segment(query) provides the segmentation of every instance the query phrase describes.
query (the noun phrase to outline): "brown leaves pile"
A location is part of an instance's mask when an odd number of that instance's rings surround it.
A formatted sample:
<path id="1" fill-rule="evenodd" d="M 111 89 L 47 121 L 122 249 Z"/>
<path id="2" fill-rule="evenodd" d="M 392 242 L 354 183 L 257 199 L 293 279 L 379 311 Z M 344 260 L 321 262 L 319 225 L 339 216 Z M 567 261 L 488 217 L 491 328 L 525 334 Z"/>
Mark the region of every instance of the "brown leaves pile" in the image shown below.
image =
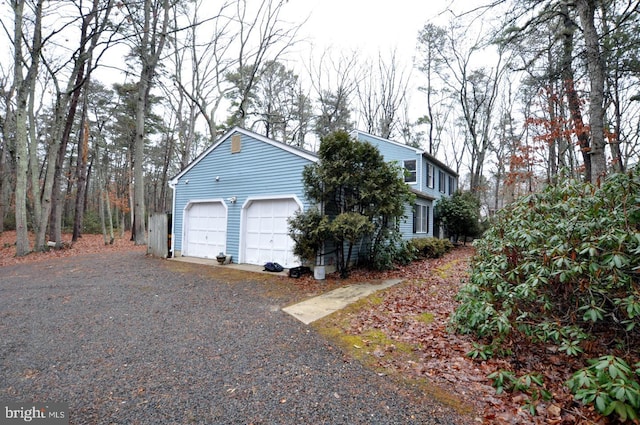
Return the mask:
<path id="1" fill-rule="evenodd" d="M 50 249 L 45 252 L 34 252 L 22 257 L 16 257 L 16 231 L 5 231 L 0 234 L 0 267 L 17 264 L 22 264 L 43 261 L 49 259 L 69 257 L 82 254 L 128 251 L 134 250 L 144 252 L 146 251 L 146 246 L 135 246 L 133 242 L 129 240 L 129 235 L 128 233 L 121 237 L 115 239 L 113 244 L 106 244 L 102 235 L 87 234 L 79 238 L 77 242 L 72 242 L 72 234 L 63 234 L 63 247 L 59 249 Z M 31 245 L 33 248 L 34 238 L 31 234 Z"/>
<path id="2" fill-rule="evenodd" d="M 455 297 L 468 275 L 469 264 L 474 251 L 471 247 L 459 247 L 442 258 L 416 262 L 397 270 L 380 274 L 357 271 L 351 274 L 350 282 L 372 281 L 375 276 L 380 279 L 403 278 L 403 283 L 375 295 L 365 302 L 337 314 L 320 326 L 337 326 L 348 335 L 362 338 L 364 347 L 354 347 L 360 352 L 368 349 L 374 367 L 384 373 L 414 382 L 421 380 L 426 383 L 424 393 L 466 413 L 473 412 L 475 423 L 496 424 L 608 424 L 608 420 L 595 413 L 592 408 L 575 402 L 563 384 L 572 372 L 582 367 L 580 359 L 571 358 L 539 346 L 527 345 L 524 341 L 520 347 L 512 347 L 513 355 L 504 359 L 475 360 L 466 355 L 473 349 L 473 338 L 455 334 L 448 329 L 449 319 L 457 304 Z M 497 394 L 487 375 L 499 370 L 510 370 L 518 376 L 534 372 L 542 375 L 546 388 L 555 396 L 551 401 L 531 400 L 530 396 L 519 392 Z M 528 401 L 536 407 L 537 414 L 533 416 L 524 409 Z M 376 341 L 370 341 L 372 335 L 380 335 Z"/>

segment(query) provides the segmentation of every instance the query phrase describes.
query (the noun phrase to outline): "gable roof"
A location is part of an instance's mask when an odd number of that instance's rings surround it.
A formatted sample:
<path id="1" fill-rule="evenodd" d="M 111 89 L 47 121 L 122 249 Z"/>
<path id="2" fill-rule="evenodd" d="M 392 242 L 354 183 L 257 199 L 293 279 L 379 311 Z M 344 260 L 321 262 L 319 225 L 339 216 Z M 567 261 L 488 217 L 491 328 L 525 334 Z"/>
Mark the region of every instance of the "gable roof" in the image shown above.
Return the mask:
<path id="1" fill-rule="evenodd" d="M 359 134 L 377 140 L 384 143 L 388 143 L 399 147 L 404 148 L 416 154 L 424 153 L 422 149 L 415 148 L 415 147 L 398 142 L 368 133 L 357 129 L 351 131 L 351 136 L 357 139 Z"/>
<path id="2" fill-rule="evenodd" d="M 318 162 L 318 156 L 312 152 L 276 141 L 243 128 L 236 126 L 222 136 L 181 171 L 174 177 L 170 179 L 169 184 L 176 184 L 178 179 L 179 179 L 222 143 L 236 133 L 239 133 L 258 140 L 262 142 L 291 153 L 313 162 Z"/>
<path id="3" fill-rule="evenodd" d="M 357 135 L 361 134 L 367 137 L 375 139 L 381 142 L 387 143 L 413 151 L 416 154 L 421 155 L 429 161 L 436 165 L 440 168 L 458 178 L 458 173 L 453 170 L 448 166 L 429 153 L 422 149 L 420 149 L 398 142 L 388 139 L 373 135 L 360 130 L 353 130 L 351 133 L 353 137 L 357 139 Z"/>

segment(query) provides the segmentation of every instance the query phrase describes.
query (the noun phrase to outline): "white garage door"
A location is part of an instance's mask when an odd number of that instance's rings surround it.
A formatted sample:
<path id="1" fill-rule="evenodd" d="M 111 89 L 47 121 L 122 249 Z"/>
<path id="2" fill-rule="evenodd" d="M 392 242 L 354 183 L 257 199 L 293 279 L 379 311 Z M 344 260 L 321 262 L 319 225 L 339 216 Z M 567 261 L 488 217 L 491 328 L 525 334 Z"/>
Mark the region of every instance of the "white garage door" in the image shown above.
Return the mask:
<path id="1" fill-rule="evenodd" d="M 253 201 L 246 210 L 246 219 L 244 235 L 244 263 L 262 265 L 268 262 L 276 262 L 287 268 L 299 265 L 293 254 L 293 241 L 288 234 L 288 219 L 300 208 L 294 199 L 277 199 L 273 200 L 261 200 Z"/>
<path id="2" fill-rule="evenodd" d="M 183 246 L 183 255 L 204 258 L 213 258 L 221 252 L 225 252 L 226 246 L 226 230 L 227 222 L 226 209 L 221 202 L 204 202 L 200 203 L 194 203 L 186 210 L 185 217 L 185 226 Z"/>

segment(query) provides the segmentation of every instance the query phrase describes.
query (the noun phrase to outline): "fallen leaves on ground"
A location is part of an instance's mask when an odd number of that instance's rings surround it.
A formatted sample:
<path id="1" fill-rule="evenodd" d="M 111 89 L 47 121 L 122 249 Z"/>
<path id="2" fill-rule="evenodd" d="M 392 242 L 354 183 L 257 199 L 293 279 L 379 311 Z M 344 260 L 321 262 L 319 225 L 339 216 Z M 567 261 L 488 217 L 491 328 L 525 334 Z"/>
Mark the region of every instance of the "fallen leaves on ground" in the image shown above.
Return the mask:
<path id="1" fill-rule="evenodd" d="M 322 320 L 314 325 L 322 332 L 342 340 L 342 347 L 352 355 L 378 371 L 411 383 L 421 382 L 424 393 L 466 413 L 472 410 L 475 423 L 494 424 L 607 424 L 609 420 L 596 414 L 591 407 L 576 403 L 564 384 L 572 372 L 582 367 L 579 359 L 569 357 L 542 347 L 523 344 L 519 347 L 513 347 L 513 354 L 510 358 L 481 360 L 471 358 L 467 355 L 473 348 L 473 339 L 468 336 L 455 334 L 448 329 L 450 317 L 457 305 L 456 296 L 468 275 L 469 263 L 474 252 L 472 247 L 459 247 L 441 258 L 418 261 L 397 270 L 381 273 L 355 271 L 351 274 L 348 283 L 395 278 L 402 278 L 405 282 L 371 296 L 367 299 Z M 545 387 L 555 397 L 550 401 L 536 400 L 528 394 L 519 392 L 498 394 L 487 375 L 499 370 L 510 370 L 518 376 L 529 373 L 539 373 L 544 377 Z M 535 416 L 528 412 L 530 407 L 536 410 Z"/>
<path id="2" fill-rule="evenodd" d="M 0 267 L 4 266 L 42 261 L 49 259 L 70 257 L 82 254 L 115 252 L 132 250 L 146 252 L 146 246 L 137 246 L 130 240 L 130 234 L 126 234 L 120 237 L 116 237 L 112 244 L 106 244 L 102 235 L 90 234 L 83 235 L 76 242 L 72 242 L 72 234 L 66 233 L 62 235 L 63 247 L 59 249 L 52 248 L 45 252 L 33 252 L 21 257 L 16 257 L 16 231 L 5 231 L 0 233 Z M 31 248 L 34 244 L 34 237 L 31 233 L 30 238 Z"/>

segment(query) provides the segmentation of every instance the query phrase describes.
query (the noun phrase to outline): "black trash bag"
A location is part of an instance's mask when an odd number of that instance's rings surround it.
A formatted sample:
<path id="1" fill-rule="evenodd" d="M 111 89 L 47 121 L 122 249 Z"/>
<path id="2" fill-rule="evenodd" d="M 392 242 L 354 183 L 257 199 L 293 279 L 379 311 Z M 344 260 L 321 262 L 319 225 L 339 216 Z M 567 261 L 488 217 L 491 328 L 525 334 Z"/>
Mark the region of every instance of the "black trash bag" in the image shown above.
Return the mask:
<path id="1" fill-rule="evenodd" d="M 267 262 L 264 267 L 264 271 L 275 272 L 280 272 L 284 270 L 283 266 L 282 266 L 276 262 Z"/>
<path id="2" fill-rule="evenodd" d="M 308 267 L 303 266 L 300 266 L 289 269 L 289 277 L 296 278 L 300 278 L 302 275 L 311 273 L 311 269 Z"/>

